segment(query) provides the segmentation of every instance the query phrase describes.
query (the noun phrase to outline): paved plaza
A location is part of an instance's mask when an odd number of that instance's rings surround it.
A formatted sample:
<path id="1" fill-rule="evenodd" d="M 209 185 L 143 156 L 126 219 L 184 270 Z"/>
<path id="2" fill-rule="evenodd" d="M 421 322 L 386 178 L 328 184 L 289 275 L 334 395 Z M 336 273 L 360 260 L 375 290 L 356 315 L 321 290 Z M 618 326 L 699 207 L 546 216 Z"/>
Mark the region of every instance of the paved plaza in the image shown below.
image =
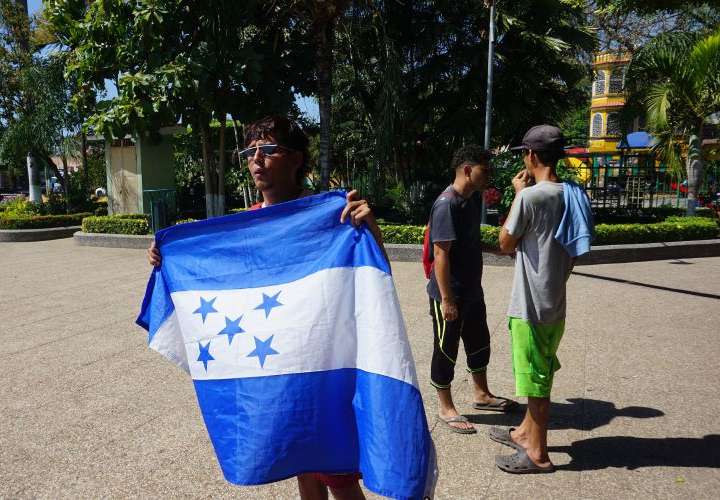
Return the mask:
<path id="1" fill-rule="evenodd" d="M 578 267 L 568 284 L 569 304 L 566 332 L 558 354 L 562 365 L 554 386 L 550 437 L 551 457 L 560 470 L 548 476 L 512 476 L 495 468 L 494 455 L 512 451 L 486 438 L 487 426 L 519 424 L 521 414 L 504 415 L 472 411 L 465 363 L 460 361 L 453 390 L 459 408 L 478 426 L 478 435 L 455 435 L 437 422 L 434 389 L 428 384 L 432 334 L 421 263 L 393 263 L 394 274 L 405 317 L 440 466 L 437 499 L 522 498 L 716 498 L 720 487 L 720 403 L 717 396 L 720 379 L 720 258 Z M 146 348 L 146 333 L 134 324 L 149 272 L 144 251 L 85 247 L 68 239 L 44 242 L 0 244 L 0 359 L 4 375 L 0 387 L 0 498 L 296 498 L 294 479 L 261 487 L 234 487 L 223 480 L 203 424 L 188 375 Z M 513 386 L 505 312 L 511 285 L 512 267 L 486 266 L 484 281 L 493 349 L 489 373 L 491 388 L 499 395 L 512 396 Z"/>

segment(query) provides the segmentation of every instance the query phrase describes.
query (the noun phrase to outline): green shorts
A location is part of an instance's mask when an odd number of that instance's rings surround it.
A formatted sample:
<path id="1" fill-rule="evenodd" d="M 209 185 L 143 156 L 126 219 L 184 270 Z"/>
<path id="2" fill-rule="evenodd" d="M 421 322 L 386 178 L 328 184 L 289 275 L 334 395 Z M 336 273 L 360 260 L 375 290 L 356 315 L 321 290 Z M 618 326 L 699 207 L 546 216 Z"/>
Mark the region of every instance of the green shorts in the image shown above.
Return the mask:
<path id="1" fill-rule="evenodd" d="M 564 321 L 551 324 L 533 324 L 526 320 L 510 317 L 508 324 L 511 336 L 513 368 L 516 384 L 516 395 L 518 396 L 546 398 L 550 396 L 554 374 L 561 366 L 556 355 L 559 344 L 564 332 Z"/>

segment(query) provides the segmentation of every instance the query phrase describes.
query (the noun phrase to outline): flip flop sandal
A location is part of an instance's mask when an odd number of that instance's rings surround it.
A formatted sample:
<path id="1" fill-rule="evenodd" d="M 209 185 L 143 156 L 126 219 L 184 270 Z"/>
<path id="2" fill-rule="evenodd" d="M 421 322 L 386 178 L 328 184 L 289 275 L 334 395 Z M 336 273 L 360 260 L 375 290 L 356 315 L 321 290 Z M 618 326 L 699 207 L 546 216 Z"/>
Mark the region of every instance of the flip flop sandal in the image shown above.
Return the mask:
<path id="1" fill-rule="evenodd" d="M 510 434 L 514 427 L 505 428 L 507 427 L 491 426 L 488 432 L 489 438 L 494 441 L 513 448 L 518 451 L 523 450 L 522 446 L 513 441 Z"/>
<path id="2" fill-rule="evenodd" d="M 541 467 L 537 465 L 532 461 L 524 450 L 521 450 L 514 454 L 509 456 L 504 456 L 500 455 L 496 456 L 495 460 L 497 467 L 506 472 L 516 474 L 551 473 L 555 471 L 555 467 L 552 465 L 545 467 Z"/>
<path id="3" fill-rule="evenodd" d="M 518 404 L 517 402 L 506 398 L 498 397 L 494 397 L 492 402 L 488 403 L 482 403 L 474 402 L 472 405 L 473 408 L 477 410 L 495 411 L 502 412 L 507 412 L 515 408 Z"/>
<path id="4" fill-rule="evenodd" d="M 474 434 L 478 431 L 473 427 L 468 429 L 464 428 L 459 428 L 450 424 L 458 422 L 470 423 L 466 417 L 460 415 L 458 416 L 452 417 L 445 419 L 439 416 L 438 417 L 441 421 L 445 423 L 447 427 L 449 427 L 451 431 L 461 434 Z"/>

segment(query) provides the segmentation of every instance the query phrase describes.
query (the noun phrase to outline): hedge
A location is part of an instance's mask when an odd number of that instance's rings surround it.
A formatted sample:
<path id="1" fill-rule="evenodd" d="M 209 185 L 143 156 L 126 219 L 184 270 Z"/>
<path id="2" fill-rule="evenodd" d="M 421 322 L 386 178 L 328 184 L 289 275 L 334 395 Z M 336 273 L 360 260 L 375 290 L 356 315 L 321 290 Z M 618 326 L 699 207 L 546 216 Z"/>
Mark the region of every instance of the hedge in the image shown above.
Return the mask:
<path id="1" fill-rule="evenodd" d="M 424 239 L 425 226 L 395 225 L 387 225 L 381 224 L 380 228 L 383 235 L 383 239 L 385 243 L 399 244 L 422 244 Z M 483 226 L 481 229 L 481 238 L 483 243 L 492 247 L 497 247 L 500 229 L 499 227 L 489 226 Z"/>
<path id="2" fill-rule="evenodd" d="M 715 220 L 704 217 L 685 217 L 671 216 L 662 222 L 650 224 L 600 224 L 596 226 L 594 245 L 628 244 L 710 239 L 718 237 L 718 225 Z"/>
<path id="3" fill-rule="evenodd" d="M 720 236 L 720 232 L 717 221 L 704 216 L 688 217 L 670 216 L 665 221 L 651 224 L 598 224 L 595 229 L 596 235 L 592 245 L 627 244 L 710 239 Z M 385 243 L 422 244 L 424 236 L 424 226 L 380 225 Z M 484 226 L 481 229 L 481 238 L 483 243 L 492 247 L 498 247 L 500 227 Z"/>
<path id="4" fill-rule="evenodd" d="M 116 234 L 143 235 L 150 234 L 150 228 L 147 214 L 124 214 L 123 215 L 103 216 L 93 216 L 85 217 L 82 221 L 82 231 L 88 233 L 107 233 Z"/>
<path id="5" fill-rule="evenodd" d="M 424 226 L 396 225 L 379 225 L 383 236 L 384 243 L 405 244 L 422 244 L 424 236 Z"/>
<path id="6" fill-rule="evenodd" d="M 666 206 L 646 208 L 635 210 L 616 208 L 593 208 L 593 213 L 596 224 L 616 224 L 651 223 L 662 222 L 669 217 L 674 216 L 685 216 L 686 212 L 686 208 L 681 208 Z M 699 217 L 715 218 L 715 211 L 706 207 L 697 207 L 695 215 Z"/>
<path id="7" fill-rule="evenodd" d="M 62 227 L 76 226 L 80 225 L 84 218 L 93 214 L 88 213 L 76 213 L 78 214 L 55 215 L 30 215 L 26 216 L 6 215 L 0 215 L 0 229 L 12 230 L 25 229 L 38 229 Z"/>
<path id="8" fill-rule="evenodd" d="M 596 226 L 596 235 L 593 245 L 626 244 L 711 239 L 719 236 L 720 232 L 717 221 L 704 217 L 686 217 L 670 216 L 664 222 L 649 224 L 600 224 Z M 134 214 L 110 216 L 86 216 L 90 214 L 77 214 L 73 216 L 39 216 L 27 218 L 14 218 L 26 221 L 37 219 L 65 218 L 70 217 L 83 218 L 82 223 L 82 231 L 90 233 L 106 233 L 142 235 L 150 233 L 148 216 L 143 214 Z M 385 243 L 397 244 L 423 244 L 425 226 L 398 225 L 384 225 L 380 225 Z M 482 226 L 481 237 L 483 243 L 491 247 L 497 247 L 500 228 L 492 226 Z M 16 229 L 21 227 L 3 227 L 3 221 L 9 220 L 0 218 L 0 228 Z M 54 226 L 32 226 L 35 227 L 56 227 L 68 224 L 58 224 Z M 182 220 L 177 223 L 192 222 L 192 220 Z"/>

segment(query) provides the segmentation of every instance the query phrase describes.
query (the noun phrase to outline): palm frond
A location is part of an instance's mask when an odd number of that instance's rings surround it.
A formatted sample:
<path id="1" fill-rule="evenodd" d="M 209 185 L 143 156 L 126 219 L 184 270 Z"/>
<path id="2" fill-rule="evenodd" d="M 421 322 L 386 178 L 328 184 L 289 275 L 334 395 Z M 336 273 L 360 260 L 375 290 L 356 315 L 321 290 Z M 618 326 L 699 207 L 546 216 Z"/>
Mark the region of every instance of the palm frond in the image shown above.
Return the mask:
<path id="1" fill-rule="evenodd" d="M 690 53 L 688 60 L 688 65 L 692 68 L 692 72 L 694 76 L 693 83 L 698 94 L 708 91 L 718 97 L 718 91 L 720 91 L 720 29 L 717 32 L 698 41 L 695 45 Z"/>
<path id="2" fill-rule="evenodd" d="M 669 114 L 671 106 L 671 101 L 673 93 L 673 86 L 667 82 L 662 82 L 650 86 L 646 92 L 644 100 L 647 116 L 647 120 L 648 128 L 653 132 L 657 132 L 665 130 L 669 128 Z"/>
<path id="3" fill-rule="evenodd" d="M 683 179 L 685 172 L 682 156 L 682 140 L 680 140 L 673 134 L 671 130 L 665 130 L 663 131 L 657 131 L 653 134 L 656 140 L 656 142 L 652 149 L 658 160 L 664 163 L 669 172 L 678 179 Z"/>

